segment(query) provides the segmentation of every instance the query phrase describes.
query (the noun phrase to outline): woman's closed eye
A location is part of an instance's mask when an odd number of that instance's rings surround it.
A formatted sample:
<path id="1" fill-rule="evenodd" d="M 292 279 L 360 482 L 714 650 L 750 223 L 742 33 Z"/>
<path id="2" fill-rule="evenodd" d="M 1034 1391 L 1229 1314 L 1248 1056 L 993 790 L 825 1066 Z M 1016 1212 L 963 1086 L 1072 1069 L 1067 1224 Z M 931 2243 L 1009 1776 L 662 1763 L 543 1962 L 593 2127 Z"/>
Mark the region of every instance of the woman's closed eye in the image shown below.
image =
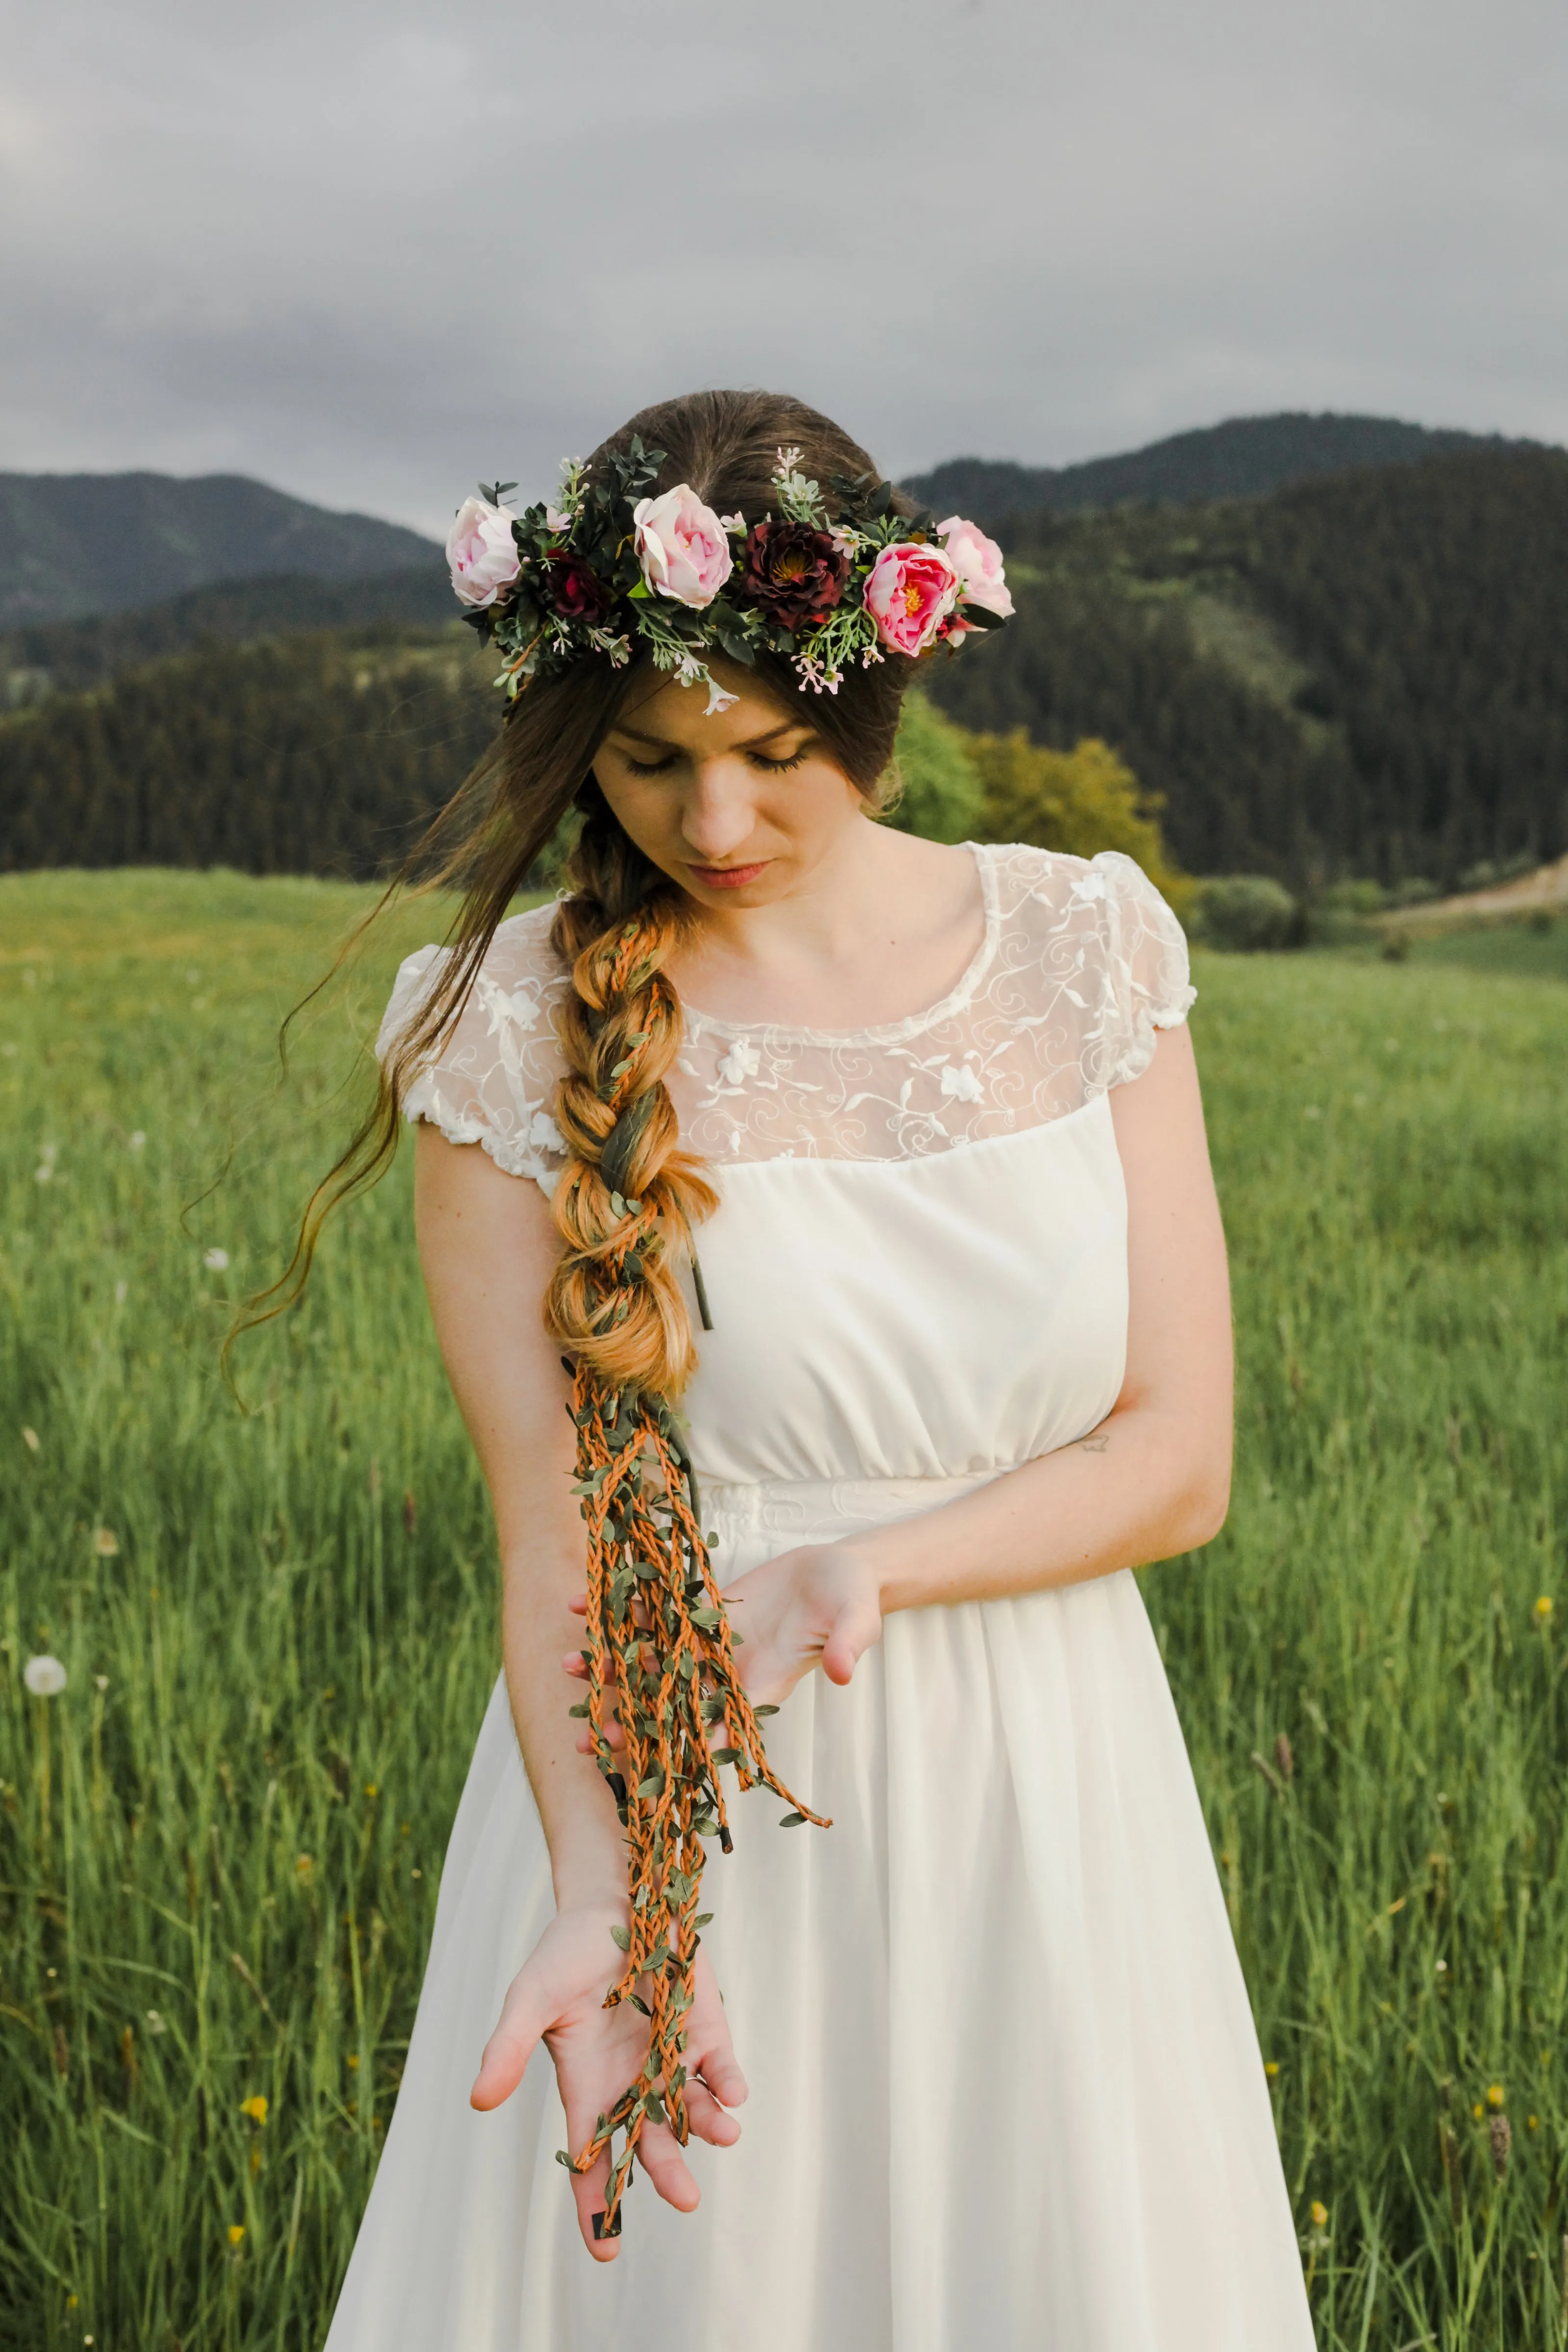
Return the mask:
<path id="1" fill-rule="evenodd" d="M 672 751 L 655 761 L 643 761 L 627 754 L 621 754 L 622 763 L 628 776 L 647 779 L 669 773 L 677 764 L 677 754 Z M 774 758 L 754 751 L 745 754 L 752 767 L 762 772 L 772 774 L 785 772 L 799 767 L 806 758 L 808 746 L 803 746 L 788 756 Z"/>

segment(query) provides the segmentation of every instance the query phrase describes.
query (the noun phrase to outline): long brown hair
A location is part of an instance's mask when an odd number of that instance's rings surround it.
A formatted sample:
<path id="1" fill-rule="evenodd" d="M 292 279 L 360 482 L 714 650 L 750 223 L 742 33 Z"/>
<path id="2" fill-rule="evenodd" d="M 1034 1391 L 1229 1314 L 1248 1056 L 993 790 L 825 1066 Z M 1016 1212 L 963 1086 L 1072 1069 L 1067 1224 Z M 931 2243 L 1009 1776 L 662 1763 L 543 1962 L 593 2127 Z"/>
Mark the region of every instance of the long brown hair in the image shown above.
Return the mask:
<path id="1" fill-rule="evenodd" d="M 252 1304 L 239 1328 L 282 1311 L 304 1289 L 323 1221 L 337 1204 L 378 1181 L 395 1152 L 409 1085 L 459 1018 L 498 926 L 569 809 L 584 816 L 551 938 L 574 980 L 558 1024 L 565 1066 L 556 1111 L 571 1156 L 552 1197 L 565 1248 L 544 1302 L 548 1328 L 595 1376 L 675 1399 L 696 1363 L 680 1265 L 691 1229 L 715 1204 L 700 1161 L 681 1147 L 665 1076 L 681 1042 L 681 1007 L 664 969 L 690 903 L 637 849 L 613 816 L 593 777 L 593 761 L 642 665 L 620 671 L 596 657 L 530 687 L 509 709 L 492 747 L 405 861 L 350 949 L 400 889 L 462 892 L 438 981 L 381 1066 L 374 1103 L 305 1208 L 291 1261 L 279 1281 Z M 822 481 L 876 473 L 871 457 L 827 417 L 789 395 L 711 390 L 657 404 L 636 415 L 587 461 L 591 477 L 636 437 L 666 454 L 654 491 L 688 482 L 710 507 L 760 518 L 775 500 L 772 479 L 781 446 L 798 447 L 802 470 Z M 910 663 L 900 656 L 846 673 L 837 695 L 813 698 L 810 718 L 831 756 L 873 805 L 889 768 Z M 786 707 L 798 707 L 797 680 L 781 656 L 759 654 L 756 678 Z M 639 1234 L 627 1265 L 627 1202 Z"/>

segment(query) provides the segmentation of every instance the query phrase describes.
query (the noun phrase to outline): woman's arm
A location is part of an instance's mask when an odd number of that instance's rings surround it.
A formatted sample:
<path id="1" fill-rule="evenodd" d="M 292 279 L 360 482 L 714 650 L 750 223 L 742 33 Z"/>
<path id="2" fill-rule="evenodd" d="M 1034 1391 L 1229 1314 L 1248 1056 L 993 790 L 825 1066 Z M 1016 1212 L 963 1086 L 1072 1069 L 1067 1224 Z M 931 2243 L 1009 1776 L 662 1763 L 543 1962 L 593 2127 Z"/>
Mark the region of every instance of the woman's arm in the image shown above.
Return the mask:
<path id="1" fill-rule="evenodd" d="M 1194 1549 L 1217 1534 L 1228 1507 L 1232 1444 L 1232 1332 L 1225 1243 L 1209 1161 L 1194 1053 L 1185 1025 L 1161 1034 L 1152 1066 L 1140 1079 L 1114 1089 L 1110 1101 L 1127 1191 L 1130 1305 L 1126 1370 L 1112 1412 L 1088 1436 L 1025 1465 L 946 1507 L 854 1540 L 852 1548 L 876 1563 L 882 1610 L 991 1598 L 1077 1581 Z"/>
<path id="2" fill-rule="evenodd" d="M 843 1685 L 892 1610 L 1013 1596 L 1151 1562 L 1208 1542 L 1222 1526 L 1228 1502 L 1232 1435 L 1232 1339 L 1225 1244 L 1209 1162 L 1192 1042 L 1184 1026 L 1161 1035 L 1151 1068 L 1110 1098 L 1127 1191 L 1130 1310 L 1125 1380 L 1112 1412 L 1087 1436 L 1005 1474 L 969 1495 L 912 1518 L 829 1544 L 797 1548 L 734 1580 L 724 1598 L 744 1636 L 739 1668 L 752 1698 L 778 1701 L 815 1665 Z"/>
<path id="3" fill-rule="evenodd" d="M 575 1443 L 566 1407 L 570 1384 L 542 1326 L 541 1306 L 560 1243 L 539 1186 L 501 1172 L 478 1147 L 449 1144 L 432 1125 L 420 1124 L 416 1142 L 416 1229 L 440 1351 L 492 1497 L 500 1563 L 502 1653 L 514 1723 L 550 1853 L 558 1915 L 512 1985 L 472 2094 L 476 2106 L 492 2108 L 512 2092 L 541 2037 L 552 2050 L 574 2150 L 640 2069 L 647 2046 L 647 2025 L 628 2004 L 605 2012 L 603 1996 L 624 1965 L 610 1931 L 627 1916 L 626 1858 L 611 1795 L 591 1757 L 580 1753 L 568 1711 L 575 1693 L 562 1674 L 561 1648 L 580 1631 L 569 1606 L 584 1590 L 586 1539 L 572 1486 Z M 689 2103 L 693 2129 L 719 2145 L 734 2140 L 740 2129 L 717 2103 L 744 2099 L 715 1986 L 700 1953 L 690 2032 Z M 697 2187 L 671 2136 L 645 2126 L 638 2156 L 659 2193 L 687 2210 L 698 2201 Z M 603 2206 L 607 2156 L 575 2186 L 585 2242 L 599 2260 L 613 2259 L 616 2242 L 593 2241 L 591 2214 Z"/>

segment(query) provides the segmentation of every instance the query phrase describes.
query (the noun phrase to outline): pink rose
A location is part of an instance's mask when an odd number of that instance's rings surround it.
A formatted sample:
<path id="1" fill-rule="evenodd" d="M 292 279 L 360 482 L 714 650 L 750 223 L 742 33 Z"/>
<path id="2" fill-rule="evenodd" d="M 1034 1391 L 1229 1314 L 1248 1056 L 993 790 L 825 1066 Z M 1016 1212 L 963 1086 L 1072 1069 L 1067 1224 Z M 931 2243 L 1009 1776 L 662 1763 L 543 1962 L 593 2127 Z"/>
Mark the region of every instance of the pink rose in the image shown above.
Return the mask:
<path id="1" fill-rule="evenodd" d="M 510 510 L 470 496 L 458 510 L 447 540 L 447 552 L 454 591 L 459 599 L 476 609 L 493 605 L 501 591 L 517 578 L 521 563 L 511 530 L 513 518 Z"/>
<path id="2" fill-rule="evenodd" d="M 947 552 L 961 581 L 961 602 L 978 605 L 1003 618 L 1012 618 L 1016 607 L 1005 583 L 1002 551 L 998 545 L 971 522 L 954 516 L 938 526 Z"/>
<path id="3" fill-rule="evenodd" d="M 700 499 L 689 485 L 680 484 L 657 499 L 643 499 L 634 509 L 635 546 L 647 585 L 656 593 L 694 608 L 710 604 L 731 574 L 732 562 L 727 533 L 720 518 Z"/>
<path id="4" fill-rule="evenodd" d="M 918 656 L 943 632 L 943 625 L 956 601 L 960 583 L 952 562 L 943 549 L 901 541 L 886 547 L 878 556 L 867 578 L 864 594 L 882 643 L 910 656 Z"/>

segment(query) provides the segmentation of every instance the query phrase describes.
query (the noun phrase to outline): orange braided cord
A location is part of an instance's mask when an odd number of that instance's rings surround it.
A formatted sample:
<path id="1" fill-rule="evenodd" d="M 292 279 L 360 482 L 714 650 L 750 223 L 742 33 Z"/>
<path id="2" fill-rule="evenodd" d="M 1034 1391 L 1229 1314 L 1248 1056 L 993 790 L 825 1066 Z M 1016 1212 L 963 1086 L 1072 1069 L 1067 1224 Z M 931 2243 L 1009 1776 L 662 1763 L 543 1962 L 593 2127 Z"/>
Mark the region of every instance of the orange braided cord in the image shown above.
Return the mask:
<path id="1" fill-rule="evenodd" d="M 631 1904 L 625 1972 L 606 1997 L 606 2008 L 628 1999 L 650 2020 L 650 2045 L 641 2074 L 596 2126 L 571 2168 L 584 2173 L 620 2131 L 626 2140 L 612 2163 L 601 2233 L 613 2234 L 641 2131 L 647 2119 L 666 2124 L 683 2145 L 689 2137 L 684 2056 L 699 1930 L 710 1916 L 697 1912 L 706 1838 L 716 1832 L 725 1852 L 732 1844 L 718 1767 L 733 1764 L 742 1790 L 765 1784 L 793 1808 L 784 1823 L 827 1822 L 797 1803 L 767 1765 L 757 1718 L 776 1710 L 752 1707 L 735 1674 L 733 1642 L 700 1526 L 697 1487 L 679 1425 L 663 1400 L 631 1391 L 610 1395 L 584 1368 L 578 1368 L 571 1409 L 578 1429 L 578 1487 L 587 1530 L 587 1698 L 574 1710 L 592 1726 L 595 1755 L 626 1826 Z M 619 1764 L 605 1735 L 606 1664 L 614 1660 L 615 1706 L 626 1744 Z"/>

